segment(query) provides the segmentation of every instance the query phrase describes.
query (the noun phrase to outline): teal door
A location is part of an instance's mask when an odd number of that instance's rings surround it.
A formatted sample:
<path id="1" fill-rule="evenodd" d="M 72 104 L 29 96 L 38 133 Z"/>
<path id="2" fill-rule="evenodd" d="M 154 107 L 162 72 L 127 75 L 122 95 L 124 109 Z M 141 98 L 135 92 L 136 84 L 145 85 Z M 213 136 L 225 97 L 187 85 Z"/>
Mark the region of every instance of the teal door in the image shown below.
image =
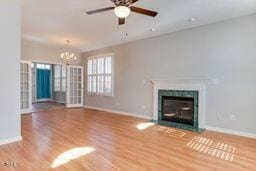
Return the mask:
<path id="1" fill-rule="evenodd" d="M 51 97 L 51 95 L 50 90 L 51 92 L 50 86 L 50 82 L 51 76 L 50 78 L 51 72 L 51 71 L 47 69 L 37 69 L 37 77 L 36 79 L 37 83 L 36 81 L 37 87 L 37 99 L 50 99 Z"/>

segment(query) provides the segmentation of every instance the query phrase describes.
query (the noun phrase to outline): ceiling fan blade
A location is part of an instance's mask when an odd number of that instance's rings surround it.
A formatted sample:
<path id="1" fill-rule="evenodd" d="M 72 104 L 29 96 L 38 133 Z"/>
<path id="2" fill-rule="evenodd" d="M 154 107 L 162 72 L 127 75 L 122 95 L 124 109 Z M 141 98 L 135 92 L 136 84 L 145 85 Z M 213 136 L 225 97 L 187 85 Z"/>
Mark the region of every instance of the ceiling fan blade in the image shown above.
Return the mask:
<path id="1" fill-rule="evenodd" d="M 125 24 L 125 18 L 119 18 L 119 22 L 118 20 L 119 25 L 121 25 Z"/>
<path id="2" fill-rule="evenodd" d="M 133 6 L 130 7 L 130 8 L 132 12 L 134 12 L 145 15 L 149 16 L 154 17 L 158 14 L 157 12 L 145 9 Z"/>
<path id="3" fill-rule="evenodd" d="M 85 12 L 90 15 L 93 14 L 95 14 L 107 11 L 115 9 L 115 7 L 108 7 L 100 9 L 89 11 Z"/>

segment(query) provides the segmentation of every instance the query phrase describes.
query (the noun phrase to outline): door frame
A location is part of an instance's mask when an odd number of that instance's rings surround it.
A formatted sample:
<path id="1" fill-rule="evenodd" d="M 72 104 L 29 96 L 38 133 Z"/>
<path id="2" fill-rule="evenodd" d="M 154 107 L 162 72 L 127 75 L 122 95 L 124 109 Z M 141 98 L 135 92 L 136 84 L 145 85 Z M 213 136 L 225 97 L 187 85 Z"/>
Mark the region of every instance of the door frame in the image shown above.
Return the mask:
<path id="1" fill-rule="evenodd" d="M 53 82 L 53 77 L 52 72 L 53 74 L 53 69 L 52 65 L 64 65 L 60 63 L 49 62 L 47 61 L 31 60 L 30 59 L 31 63 L 38 64 L 46 64 L 50 65 L 50 72 L 51 70 L 50 79 L 50 96 L 52 97 L 43 99 L 37 99 L 37 68 L 35 68 L 37 66 L 34 66 L 35 77 L 35 88 L 33 94 L 34 92 L 35 98 L 35 102 L 34 99 L 32 99 L 32 103 L 38 103 L 43 102 L 52 101 L 53 95 L 53 86 L 52 88 Z M 32 92 L 33 90 L 33 79 L 32 81 Z"/>
<path id="2" fill-rule="evenodd" d="M 54 65 L 64 65 L 68 66 L 66 64 L 59 62 L 48 61 L 38 60 L 30 60 L 31 63 L 47 64 Z M 38 103 L 48 101 L 52 101 L 53 96 L 54 92 L 54 89 L 51 85 L 50 89 L 51 87 L 51 93 L 50 91 L 51 95 L 51 99 L 45 99 L 37 100 L 33 103 Z M 51 72 L 51 76 L 50 81 L 52 86 L 53 84 L 53 80 L 54 78 Z M 54 69 L 51 65 L 51 71 L 53 72 Z M 36 87 L 35 86 L 35 91 L 36 91 Z M 66 91 L 66 95 L 67 97 L 67 93 Z M 35 93 L 34 91 L 35 95 L 36 95 L 36 92 Z"/>
<path id="3" fill-rule="evenodd" d="M 29 90 L 30 91 L 29 98 L 29 109 L 23 110 L 22 109 L 21 114 L 31 113 L 32 111 L 32 102 L 33 104 L 32 97 L 32 70 L 31 63 L 40 63 L 44 64 L 61 65 L 66 65 L 67 69 L 67 80 L 66 97 L 66 108 L 79 107 L 83 107 L 84 105 L 84 67 L 77 65 L 67 65 L 63 63 L 59 62 L 46 61 L 40 60 L 21 60 L 21 62 L 29 63 L 29 73 L 30 71 L 29 78 L 29 83 L 30 81 Z M 70 95 L 69 86 L 70 80 L 70 76 L 69 67 L 75 67 L 80 68 L 82 69 L 81 74 L 81 87 L 82 91 L 81 98 L 81 104 L 77 105 L 70 105 L 68 104 L 68 100 Z M 53 93 L 53 89 L 50 91 L 52 91 L 51 94 Z"/>

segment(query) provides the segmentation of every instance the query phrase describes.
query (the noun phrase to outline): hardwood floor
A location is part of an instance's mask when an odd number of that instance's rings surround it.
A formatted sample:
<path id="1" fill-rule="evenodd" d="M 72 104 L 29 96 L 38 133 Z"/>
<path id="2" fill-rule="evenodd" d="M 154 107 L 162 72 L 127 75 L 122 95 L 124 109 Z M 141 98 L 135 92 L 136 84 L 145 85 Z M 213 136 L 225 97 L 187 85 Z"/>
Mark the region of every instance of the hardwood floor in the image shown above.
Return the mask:
<path id="1" fill-rule="evenodd" d="M 51 110 L 62 109 L 66 107 L 65 105 L 60 103 L 54 102 L 40 102 L 38 103 L 33 103 L 32 106 L 32 112 L 39 112 Z"/>
<path id="2" fill-rule="evenodd" d="M 0 170 L 48 170 L 54 169 L 59 170 L 69 170 L 73 171 L 84 170 L 97 170 L 101 171 L 116 170 L 147 171 L 151 170 L 156 171 L 181 170 L 200 170 L 204 171 L 211 170 L 256 170 L 256 139 L 252 139 L 229 135 L 208 131 L 203 132 L 202 134 L 155 125 L 148 124 L 146 120 L 127 116 L 112 114 L 100 111 L 81 109 L 60 109 L 24 115 L 22 117 L 22 131 L 23 141 L 16 143 L 5 145 L 0 147 Z"/>

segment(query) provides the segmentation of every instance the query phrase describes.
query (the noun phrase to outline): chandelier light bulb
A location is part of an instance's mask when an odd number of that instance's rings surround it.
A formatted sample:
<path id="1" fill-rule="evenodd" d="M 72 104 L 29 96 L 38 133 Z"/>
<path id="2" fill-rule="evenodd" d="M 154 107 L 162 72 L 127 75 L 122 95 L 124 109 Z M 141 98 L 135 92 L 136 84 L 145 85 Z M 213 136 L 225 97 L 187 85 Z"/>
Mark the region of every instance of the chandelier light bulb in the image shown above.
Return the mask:
<path id="1" fill-rule="evenodd" d="M 131 11 L 129 7 L 123 6 L 119 6 L 115 8 L 114 11 L 117 17 L 121 18 L 125 18 L 128 17 Z"/>

